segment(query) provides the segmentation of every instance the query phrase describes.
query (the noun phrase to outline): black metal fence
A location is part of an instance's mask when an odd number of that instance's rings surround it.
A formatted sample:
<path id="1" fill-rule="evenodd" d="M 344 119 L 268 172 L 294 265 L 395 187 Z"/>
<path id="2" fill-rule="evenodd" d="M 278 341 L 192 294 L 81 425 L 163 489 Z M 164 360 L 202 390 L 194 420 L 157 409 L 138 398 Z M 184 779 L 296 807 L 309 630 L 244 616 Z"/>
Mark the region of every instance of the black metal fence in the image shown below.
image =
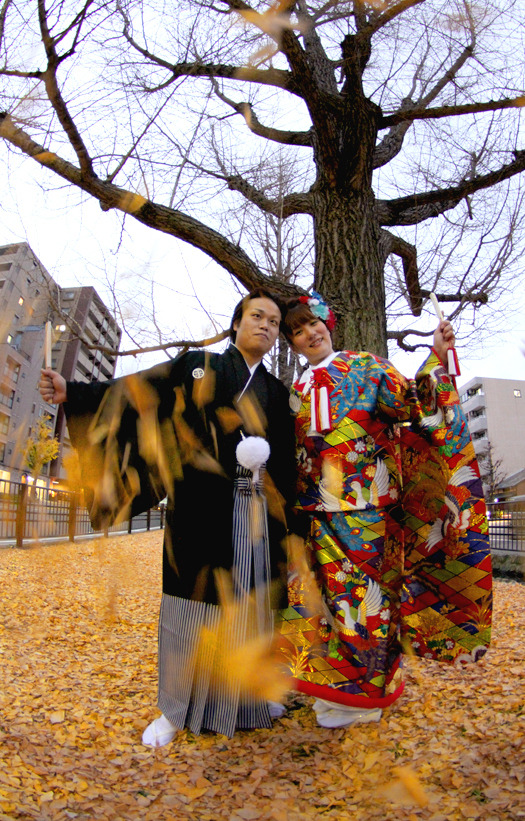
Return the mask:
<path id="1" fill-rule="evenodd" d="M 21 547 L 25 541 L 39 539 L 68 539 L 72 541 L 78 536 L 96 535 L 103 532 L 92 529 L 87 509 L 80 503 L 79 495 L 70 491 L 47 489 L 0 479 L 0 542 L 14 542 Z M 509 502 L 488 503 L 489 530 L 491 550 L 525 554 L 525 504 Z M 163 528 L 165 519 L 165 506 L 161 504 L 125 522 L 114 525 L 105 533 L 133 532 Z"/>
<path id="2" fill-rule="evenodd" d="M 499 551 L 521 553 L 525 553 L 525 506 L 522 502 L 518 503 L 511 501 L 507 502 L 487 503 L 489 523 L 490 546 L 492 551 Z"/>
<path id="3" fill-rule="evenodd" d="M 0 480 L 0 541 L 14 541 L 20 548 L 26 540 L 59 539 L 66 538 L 72 541 L 78 536 L 96 535 L 103 532 L 92 529 L 87 509 L 80 502 L 79 494 L 69 491 L 48 489 L 10 481 Z M 165 517 L 165 505 L 160 505 L 125 522 L 111 526 L 105 533 L 131 532 L 163 528 Z"/>

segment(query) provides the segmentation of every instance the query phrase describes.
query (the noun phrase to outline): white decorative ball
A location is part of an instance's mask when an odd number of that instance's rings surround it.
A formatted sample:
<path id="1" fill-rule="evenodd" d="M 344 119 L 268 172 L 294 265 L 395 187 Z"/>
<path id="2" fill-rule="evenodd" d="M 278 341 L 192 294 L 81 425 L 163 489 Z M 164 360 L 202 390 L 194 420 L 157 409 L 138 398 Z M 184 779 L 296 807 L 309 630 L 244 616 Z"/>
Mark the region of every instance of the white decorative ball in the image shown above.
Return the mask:
<path id="1" fill-rule="evenodd" d="M 264 438 L 255 436 L 249 436 L 238 443 L 236 450 L 236 457 L 239 464 L 244 467 L 254 472 L 258 471 L 261 466 L 268 460 L 270 453 L 270 447 L 268 443 Z"/>

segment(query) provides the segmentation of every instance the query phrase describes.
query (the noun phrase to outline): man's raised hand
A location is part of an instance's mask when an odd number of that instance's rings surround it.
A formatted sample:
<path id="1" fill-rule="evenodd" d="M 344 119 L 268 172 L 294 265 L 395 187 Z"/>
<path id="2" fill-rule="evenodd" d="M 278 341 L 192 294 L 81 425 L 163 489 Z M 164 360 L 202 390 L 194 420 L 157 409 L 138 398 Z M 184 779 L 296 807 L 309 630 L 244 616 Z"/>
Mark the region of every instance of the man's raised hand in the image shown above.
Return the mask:
<path id="1" fill-rule="evenodd" d="M 57 372 L 49 368 L 41 369 L 41 376 L 39 384 L 39 390 L 42 397 L 46 402 L 53 404 L 61 404 L 67 400 L 67 389 L 66 380 Z"/>

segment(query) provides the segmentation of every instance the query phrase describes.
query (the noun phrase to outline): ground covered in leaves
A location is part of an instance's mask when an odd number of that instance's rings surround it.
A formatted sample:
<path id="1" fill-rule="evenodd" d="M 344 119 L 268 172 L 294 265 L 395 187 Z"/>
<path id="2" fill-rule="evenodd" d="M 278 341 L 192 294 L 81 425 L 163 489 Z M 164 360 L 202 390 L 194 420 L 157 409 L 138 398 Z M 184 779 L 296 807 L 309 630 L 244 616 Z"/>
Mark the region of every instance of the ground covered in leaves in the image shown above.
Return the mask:
<path id="1" fill-rule="evenodd" d="M 407 660 L 407 686 L 401 699 L 387 711 L 381 723 L 331 731 L 316 726 L 308 698 L 289 695 L 287 714 L 270 729 L 241 733 L 231 740 L 210 733 L 197 738 L 183 732 L 167 747 L 153 751 L 141 745 L 141 732 L 156 714 L 156 640 L 161 568 L 161 532 L 74 544 L 0 550 L 0 678 L 2 682 L 0 725 L 0 821 L 15 819 L 187 821 L 307 821 L 311 819 L 374 819 L 397 821 L 525 818 L 525 584 L 496 580 L 493 648 L 479 664 L 462 670 L 430 662 Z"/>

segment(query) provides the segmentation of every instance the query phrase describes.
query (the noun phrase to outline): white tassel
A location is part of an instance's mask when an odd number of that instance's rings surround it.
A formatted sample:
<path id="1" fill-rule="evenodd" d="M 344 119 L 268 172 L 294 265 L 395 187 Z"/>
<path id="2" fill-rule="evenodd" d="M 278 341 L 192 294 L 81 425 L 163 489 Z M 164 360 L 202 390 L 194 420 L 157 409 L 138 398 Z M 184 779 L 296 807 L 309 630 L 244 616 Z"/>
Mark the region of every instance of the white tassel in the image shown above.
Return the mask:
<path id="1" fill-rule="evenodd" d="M 264 438 L 255 436 L 250 436 L 241 440 L 238 444 L 236 450 L 236 457 L 239 464 L 252 472 L 253 476 L 252 479 L 254 483 L 258 482 L 261 467 L 266 463 L 270 455 L 270 448 L 269 444 Z"/>
<path id="2" fill-rule="evenodd" d="M 312 388 L 310 394 L 311 398 L 310 415 L 311 413 L 310 426 L 310 432 L 320 434 L 331 429 L 330 406 L 328 387 L 323 386 L 319 388 Z"/>
<path id="3" fill-rule="evenodd" d="M 329 395 L 327 387 L 321 387 L 319 390 L 319 403 L 321 423 L 321 430 L 324 431 L 329 430 L 331 425 L 330 414 L 330 408 Z"/>

